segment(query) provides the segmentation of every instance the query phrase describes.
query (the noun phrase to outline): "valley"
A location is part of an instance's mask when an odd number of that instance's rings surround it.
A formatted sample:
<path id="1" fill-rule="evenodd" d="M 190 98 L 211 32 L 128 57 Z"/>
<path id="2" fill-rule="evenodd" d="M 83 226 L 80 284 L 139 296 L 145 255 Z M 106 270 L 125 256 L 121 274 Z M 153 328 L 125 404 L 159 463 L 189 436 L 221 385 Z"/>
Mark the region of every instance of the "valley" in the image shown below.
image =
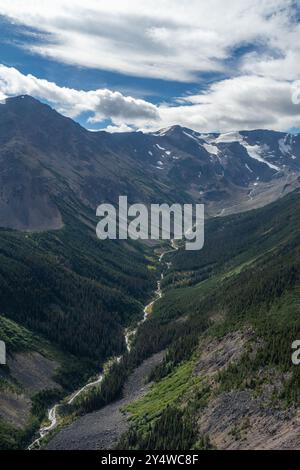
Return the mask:
<path id="1" fill-rule="evenodd" d="M 145 393 L 138 397 L 126 395 L 126 386 L 121 398 L 97 411 L 91 412 L 58 434 L 48 445 L 49 449 L 72 448 L 106 448 L 164 450 L 172 448 L 185 449 L 277 449 L 298 449 L 298 368 L 291 363 L 291 342 L 299 333 L 299 226 L 294 219 L 299 209 L 299 191 L 269 206 L 249 213 L 212 220 L 207 229 L 211 239 L 208 243 L 219 248 L 213 252 L 208 245 L 198 255 L 188 254 L 182 250 L 165 253 L 167 270 L 162 280 L 164 295 L 154 304 L 151 316 L 138 332 L 130 354 L 139 351 L 148 334 L 152 347 L 159 329 L 161 334 L 171 328 L 172 332 L 166 343 L 160 341 L 154 346 L 164 352 L 160 361 L 144 378 Z M 110 434 L 115 412 L 122 420 L 122 435 L 115 431 Z M 88 435 L 87 441 L 80 441 L 81 437 Z M 259 277 L 252 274 L 259 271 Z"/>
<path id="2" fill-rule="evenodd" d="M 208 448 L 225 449 L 298 449 L 299 369 L 292 364 L 291 359 L 293 337 L 299 337 L 299 227 L 295 217 L 299 210 L 299 192 L 256 211 L 213 220 L 207 226 L 208 241 L 203 250 L 196 255 L 179 252 L 172 257 L 172 266 L 162 285 L 166 295 L 156 305 L 152 318 L 158 320 L 168 315 L 170 321 L 180 323 L 183 337 L 175 339 L 169 347 L 163 364 L 153 371 L 150 378 L 156 382 L 145 397 L 128 406 L 131 427 L 120 440 L 118 448 L 165 450 L 169 448 L 204 449 Z M 200 318 L 208 320 L 205 330 Z"/>
<path id="3" fill-rule="evenodd" d="M 81 395 L 84 395 L 85 391 L 93 387 L 100 387 L 105 375 L 109 375 L 110 369 L 114 363 L 118 364 L 121 360 L 122 356 L 110 358 L 104 366 L 102 372 L 96 380 L 89 380 L 85 385 L 68 397 L 61 403 L 54 404 L 48 411 L 47 419 L 50 424 L 41 426 L 39 430 L 39 436 L 28 446 L 28 450 L 33 450 L 40 449 L 48 435 L 53 433 L 59 425 L 59 411 L 60 407 L 64 407 L 72 405 Z M 143 313 L 144 313 L 143 319 L 138 322 L 137 326 L 132 329 L 127 328 L 124 333 L 127 353 L 130 353 L 132 343 L 137 332 L 138 327 L 147 320 L 148 315 L 151 314 L 152 309 L 156 301 L 162 297 L 161 282 L 164 276 L 161 272 L 161 280 L 157 280 L 157 289 L 155 292 L 155 298 L 145 305 Z M 142 388 L 143 382 L 147 377 L 147 373 L 162 360 L 163 355 L 160 352 L 141 365 L 139 370 L 135 371 L 130 378 L 131 386 L 126 383 L 126 390 L 132 390 L 136 393 L 138 389 L 138 383 Z M 172 239 L 171 244 L 172 249 L 164 249 L 159 256 L 159 263 L 162 263 L 165 254 L 172 252 L 172 250 L 177 248 Z M 126 394 L 127 402 L 132 401 L 134 395 Z M 119 410 L 118 406 L 121 407 L 121 403 L 113 406 L 113 410 Z M 120 430 L 120 424 L 122 420 L 118 419 L 116 428 Z M 137 384 L 136 381 L 138 376 L 141 376 Z M 111 418 L 108 418 L 108 423 L 111 423 Z M 118 412 L 119 419 L 122 415 Z M 127 403 L 123 399 L 122 404 Z M 63 413 L 66 414 L 65 408 Z M 79 441 L 82 441 L 80 436 Z M 122 436 L 120 432 L 119 437 Z"/>
<path id="4" fill-rule="evenodd" d="M 291 343 L 300 336 L 299 311 L 299 216 L 300 136 L 265 130 L 204 134 L 178 126 L 147 134 L 142 132 L 122 133 L 90 132 L 29 96 L 10 98 L 0 107 L 0 221 L 0 337 L 7 345 L 8 364 L 0 367 L 0 449 L 49 448 L 201 449 L 266 448 L 297 448 L 297 429 L 299 401 L 299 371 L 291 362 Z M 95 232 L 97 223 L 96 206 L 102 202 L 116 204 L 120 195 L 127 195 L 129 203 L 204 203 L 207 212 L 204 250 L 188 253 L 180 243 L 142 243 L 129 240 L 97 240 Z"/>

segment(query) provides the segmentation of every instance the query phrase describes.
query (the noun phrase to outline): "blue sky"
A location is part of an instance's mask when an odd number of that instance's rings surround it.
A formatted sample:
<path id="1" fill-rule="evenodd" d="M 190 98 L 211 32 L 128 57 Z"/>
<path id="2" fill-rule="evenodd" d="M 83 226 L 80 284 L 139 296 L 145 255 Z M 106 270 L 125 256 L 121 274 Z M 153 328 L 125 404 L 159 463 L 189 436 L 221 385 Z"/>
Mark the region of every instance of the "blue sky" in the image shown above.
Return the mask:
<path id="1" fill-rule="evenodd" d="M 109 88 L 120 91 L 125 94 L 129 94 L 137 98 L 149 99 L 154 103 L 158 103 L 163 99 L 171 101 L 174 96 L 179 96 L 187 92 L 197 92 L 199 83 L 197 80 L 193 83 L 172 81 L 168 80 L 153 79 L 145 77 L 130 76 L 118 73 L 114 73 L 108 70 L 102 70 L 71 65 L 29 53 L 26 49 L 18 46 L 21 42 L 22 45 L 30 42 L 27 36 L 28 29 L 20 25 L 12 24 L 4 17 L 0 18 L 1 63 L 11 67 L 15 67 L 24 74 L 32 74 L 38 77 L 53 81 L 60 86 L 67 86 L 73 88 L 87 90 L 101 88 Z M 30 29 L 30 31 L 39 31 Z"/>
<path id="2" fill-rule="evenodd" d="M 0 0 L 0 93 L 2 98 L 27 93 L 50 104 L 60 112 L 73 118 L 89 129 L 106 129 L 110 131 L 151 130 L 178 124 L 204 132 L 264 128 L 283 130 L 298 130 L 300 126 L 300 105 L 292 97 L 300 77 L 300 47 L 299 2 L 284 0 L 230 0 L 226 3 L 221 0 L 195 1 L 165 0 L 159 3 L 149 0 L 122 0 L 103 1 L 88 0 L 83 4 L 78 0 L 27 1 L 13 0 Z"/>

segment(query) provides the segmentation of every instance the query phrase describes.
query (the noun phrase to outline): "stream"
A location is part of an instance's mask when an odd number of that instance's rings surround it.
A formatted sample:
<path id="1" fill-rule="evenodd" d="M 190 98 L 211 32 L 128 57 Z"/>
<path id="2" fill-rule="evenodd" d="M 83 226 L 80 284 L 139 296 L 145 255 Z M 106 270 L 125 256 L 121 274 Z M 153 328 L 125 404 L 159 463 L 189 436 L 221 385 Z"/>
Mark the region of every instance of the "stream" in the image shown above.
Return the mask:
<path id="1" fill-rule="evenodd" d="M 57 411 L 64 403 L 57 403 L 48 410 L 48 420 L 50 424 L 43 426 L 41 426 L 38 432 L 39 436 L 28 446 L 27 450 L 40 449 L 42 440 L 52 431 L 58 426 L 57 417 Z M 157 288 L 155 292 L 155 298 L 146 305 L 143 310 L 144 314 L 143 318 L 134 329 L 127 328 L 124 333 L 127 352 L 130 352 L 132 341 L 136 334 L 138 327 L 144 322 L 145 322 L 155 302 L 156 302 L 162 297 L 161 282 L 165 276 L 161 272 L 161 277 L 157 282 Z M 83 387 L 73 393 L 66 402 L 67 405 L 71 405 L 76 398 L 89 388 L 97 385 L 101 383 L 105 375 L 105 371 L 106 367 L 104 365 L 103 371 L 99 375 L 96 380 L 87 382 Z M 160 264 L 166 254 L 178 249 L 173 238 L 171 241 L 171 249 L 162 252 L 159 257 L 159 262 Z M 109 360 L 108 362 L 112 363 L 114 361 L 120 362 L 122 355 Z M 171 263 L 167 263 L 167 270 L 171 265 Z"/>

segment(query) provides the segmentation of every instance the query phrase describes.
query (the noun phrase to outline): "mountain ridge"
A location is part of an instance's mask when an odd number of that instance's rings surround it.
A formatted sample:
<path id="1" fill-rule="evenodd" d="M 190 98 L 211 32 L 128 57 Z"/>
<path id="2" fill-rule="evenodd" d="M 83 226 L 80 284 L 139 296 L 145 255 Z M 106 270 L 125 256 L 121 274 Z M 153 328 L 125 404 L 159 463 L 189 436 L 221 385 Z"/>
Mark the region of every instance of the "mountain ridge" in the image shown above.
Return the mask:
<path id="1" fill-rule="evenodd" d="M 97 206 L 102 202 L 116 203 L 119 195 L 126 194 L 130 202 L 156 203 L 161 202 L 204 202 L 209 216 L 220 215 L 251 209 L 272 201 L 298 186 L 300 171 L 300 136 L 265 130 L 204 134 L 177 125 L 154 133 L 131 132 L 125 133 L 90 132 L 71 119 L 63 116 L 49 106 L 27 95 L 10 98 L 0 105 L 0 162 L 2 169 L 0 176 L 1 191 L 0 196 L 0 226 L 21 230 L 37 231 L 62 228 L 64 221 L 62 204 L 71 206 L 75 217 L 79 205 L 95 212 Z"/>

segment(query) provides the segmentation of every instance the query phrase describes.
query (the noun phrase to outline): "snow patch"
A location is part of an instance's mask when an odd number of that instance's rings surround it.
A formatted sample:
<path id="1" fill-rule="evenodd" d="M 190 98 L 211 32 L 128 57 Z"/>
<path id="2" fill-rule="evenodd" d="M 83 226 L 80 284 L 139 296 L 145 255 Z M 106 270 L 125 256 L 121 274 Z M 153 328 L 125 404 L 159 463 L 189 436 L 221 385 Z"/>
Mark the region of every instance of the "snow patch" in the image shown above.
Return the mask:
<path id="1" fill-rule="evenodd" d="M 211 143 L 211 142 L 215 141 L 215 137 L 214 135 L 206 134 L 200 134 L 199 137 L 199 139 L 203 140 L 207 143 Z"/>
<path id="2" fill-rule="evenodd" d="M 286 154 L 290 154 L 292 149 L 291 148 L 290 144 L 287 143 L 287 136 L 284 138 L 280 139 L 278 143 L 279 143 L 279 148 L 281 152 L 281 153 Z"/>
<path id="3" fill-rule="evenodd" d="M 153 135 L 158 136 L 165 136 L 172 128 L 172 126 L 169 127 L 165 128 L 164 128 L 154 133 L 153 134 Z"/>
<path id="4" fill-rule="evenodd" d="M 220 134 L 214 143 L 226 143 L 237 142 L 241 144 L 246 150 L 249 156 L 254 159 L 260 162 L 266 164 L 270 168 L 277 171 L 280 171 L 280 168 L 264 159 L 262 155 L 263 151 L 266 151 L 266 147 L 262 147 L 258 145 L 251 145 L 246 142 L 242 135 L 238 132 L 228 132 L 230 133 Z"/>
<path id="5" fill-rule="evenodd" d="M 203 146 L 208 153 L 214 155 L 218 156 L 219 152 L 219 149 L 215 146 L 211 144 L 206 143 L 204 144 L 203 145 Z"/>
<path id="6" fill-rule="evenodd" d="M 289 137 L 291 142 L 291 136 L 288 133 L 286 136 L 278 141 L 279 147 L 280 150 L 282 154 L 286 156 L 290 156 L 293 160 L 296 159 L 295 155 L 292 154 L 292 147 L 290 143 L 288 143 L 288 141 Z"/>
<path id="7" fill-rule="evenodd" d="M 226 143 L 237 142 L 241 142 L 243 141 L 243 137 L 238 133 L 240 132 L 229 132 L 227 133 L 221 134 L 215 139 L 215 143 Z"/>
<path id="8" fill-rule="evenodd" d="M 195 136 L 190 134 L 185 131 L 182 131 L 183 133 L 184 134 L 191 139 L 195 141 L 199 144 L 199 138 L 195 137 Z"/>
<path id="9" fill-rule="evenodd" d="M 162 147 L 158 144 L 156 144 L 156 146 L 159 150 L 164 151 L 165 151 L 165 148 Z"/>
<path id="10" fill-rule="evenodd" d="M 198 144 L 200 148 L 204 147 L 207 152 L 211 155 L 219 156 L 219 149 L 214 144 L 213 146 L 214 140 L 214 138 L 207 135 L 203 135 L 197 136 L 193 133 L 193 135 L 185 131 L 183 131 L 183 135 L 184 134 L 188 137 L 193 140 Z M 203 139 L 205 143 L 202 143 Z"/>
<path id="11" fill-rule="evenodd" d="M 260 162 L 265 164 L 270 168 L 277 171 L 280 171 L 280 168 L 264 159 L 261 155 L 261 151 L 262 151 L 261 147 L 258 145 L 254 145 L 252 146 L 242 140 L 240 143 L 246 150 L 249 156 L 254 159 Z"/>

